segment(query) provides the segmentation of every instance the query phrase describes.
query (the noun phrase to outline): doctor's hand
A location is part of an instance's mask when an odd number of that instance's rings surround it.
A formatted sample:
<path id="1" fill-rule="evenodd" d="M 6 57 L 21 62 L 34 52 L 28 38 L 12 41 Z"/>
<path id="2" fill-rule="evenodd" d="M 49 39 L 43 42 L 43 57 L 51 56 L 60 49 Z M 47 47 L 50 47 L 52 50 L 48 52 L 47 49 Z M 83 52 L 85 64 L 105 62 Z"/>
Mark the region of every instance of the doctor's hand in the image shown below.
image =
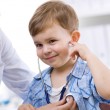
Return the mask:
<path id="1" fill-rule="evenodd" d="M 67 96 L 66 99 L 66 104 L 62 105 L 64 106 L 68 106 L 68 108 L 69 109 L 66 108 L 66 109 L 61 109 L 63 110 L 66 110 L 67 109 L 67 110 L 78 110 L 78 107 L 73 97 L 71 96 Z"/>
<path id="2" fill-rule="evenodd" d="M 19 106 L 18 110 L 36 110 L 36 108 L 35 108 L 30 104 L 23 104 Z"/>
<path id="3" fill-rule="evenodd" d="M 58 101 L 58 102 L 46 105 L 39 108 L 34 108 L 32 105 L 28 104 L 23 104 L 17 109 L 20 110 L 77 110 L 77 106 L 75 101 L 74 101 L 72 97 L 68 96 L 66 100 L 65 99 L 65 98 L 60 101 Z"/>
<path id="4" fill-rule="evenodd" d="M 87 59 L 90 55 L 91 56 L 92 53 L 89 49 L 85 44 L 81 44 L 76 42 L 69 42 L 70 47 L 69 45 L 70 49 L 70 54 L 71 58 L 75 59 L 75 56 L 79 56 L 80 57 L 84 60 L 87 61 Z"/>
<path id="5" fill-rule="evenodd" d="M 59 101 L 55 103 L 49 104 L 45 106 L 41 107 L 35 110 L 77 110 L 77 106 L 75 101 L 74 100 L 72 96 L 68 96 L 65 101 L 65 98 L 60 101 Z"/>

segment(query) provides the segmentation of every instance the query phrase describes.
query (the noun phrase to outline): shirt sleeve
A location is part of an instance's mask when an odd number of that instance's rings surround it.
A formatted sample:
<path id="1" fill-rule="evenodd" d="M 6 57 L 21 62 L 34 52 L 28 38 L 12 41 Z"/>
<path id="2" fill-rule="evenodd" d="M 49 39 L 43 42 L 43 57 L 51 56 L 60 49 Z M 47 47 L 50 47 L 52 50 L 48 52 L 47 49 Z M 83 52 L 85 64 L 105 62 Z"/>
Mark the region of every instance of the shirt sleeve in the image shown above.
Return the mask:
<path id="1" fill-rule="evenodd" d="M 97 93 L 96 87 L 92 78 L 91 85 L 91 89 L 93 92 L 94 97 L 101 103 L 110 103 L 110 100 L 104 99 L 103 96 L 102 98 L 98 92 Z"/>
<path id="2" fill-rule="evenodd" d="M 3 63 L 4 67 L 3 70 L 3 74 L 2 79 L 5 84 L 8 88 L 14 92 L 22 98 L 24 99 L 26 97 L 28 88 L 29 85 L 31 80 L 32 80 L 32 76 L 33 74 L 29 69 L 26 64 L 22 61 L 21 60 L 18 56 L 16 52 L 8 38 L 2 33 L 4 32 L 0 32 L 0 37 L 1 37 L 0 41 L 1 45 L 0 43 L 1 47 L 0 46 L 1 50 L 1 59 Z"/>
<path id="3" fill-rule="evenodd" d="M 92 76 L 91 72 L 88 66 L 87 65 L 84 73 L 85 77 L 85 79 L 86 83 L 84 84 L 86 85 L 85 88 L 86 89 L 85 93 L 86 95 L 90 94 L 94 96 L 92 97 L 96 99 L 94 100 L 96 100 L 100 103 L 110 103 L 110 100 L 107 100 L 101 97 L 98 93 L 95 85 L 94 80 Z M 83 82 L 82 83 L 84 86 Z M 83 81 L 83 80 L 82 79 L 82 81 Z M 81 84 L 81 83 L 80 82 L 80 84 Z M 83 89 L 84 91 L 84 88 Z M 86 94 L 86 92 L 87 92 L 87 93 Z"/>

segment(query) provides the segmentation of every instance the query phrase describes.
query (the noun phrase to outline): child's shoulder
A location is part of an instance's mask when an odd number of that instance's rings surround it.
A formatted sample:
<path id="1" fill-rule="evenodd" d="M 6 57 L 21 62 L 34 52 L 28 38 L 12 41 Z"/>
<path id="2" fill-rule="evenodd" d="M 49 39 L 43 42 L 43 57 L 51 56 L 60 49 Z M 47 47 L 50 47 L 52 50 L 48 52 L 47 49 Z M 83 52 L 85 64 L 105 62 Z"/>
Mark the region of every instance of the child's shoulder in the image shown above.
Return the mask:
<path id="1" fill-rule="evenodd" d="M 79 57 L 78 56 L 77 62 L 78 64 L 87 65 L 87 62 L 82 59 Z"/>
<path id="2" fill-rule="evenodd" d="M 48 74 L 51 69 L 51 67 L 49 67 L 47 68 L 42 71 L 40 72 L 42 73 L 37 73 L 39 74 L 35 75 L 30 85 L 30 89 L 34 89 L 39 86 L 42 85 L 42 81 L 41 81 L 43 77 L 44 80 L 44 77 Z"/>
<path id="3" fill-rule="evenodd" d="M 76 67 L 75 68 L 76 72 L 80 73 L 80 76 L 82 72 L 82 75 L 87 74 L 91 74 L 91 73 L 86 61 L 83 60 L 79 57 L 76 63 Z"/>
<path id="4" fill-rule="evenodd" d="M 34 78 L 36 80 L 40 80 L 41 78 L 42 76 L 42 78 L 45 77 L 46 74 L 50 73 L 50 72 L 52 68 L 50 67 L 47 68 L 37 74 Z"/>
<path id="5" fill-rule="evenodd" d="M 50 72 L 52 68 L 50 67 L 47 68 L 40 72 L 36 75 L 34 77 L 32 81 L 31 86 L 36 85 L 37 83 L 37 85 L 41 83 L 42 81 L 41 80 L 45 78 L 47 75 L 48 77 L 48 75 Z"/>

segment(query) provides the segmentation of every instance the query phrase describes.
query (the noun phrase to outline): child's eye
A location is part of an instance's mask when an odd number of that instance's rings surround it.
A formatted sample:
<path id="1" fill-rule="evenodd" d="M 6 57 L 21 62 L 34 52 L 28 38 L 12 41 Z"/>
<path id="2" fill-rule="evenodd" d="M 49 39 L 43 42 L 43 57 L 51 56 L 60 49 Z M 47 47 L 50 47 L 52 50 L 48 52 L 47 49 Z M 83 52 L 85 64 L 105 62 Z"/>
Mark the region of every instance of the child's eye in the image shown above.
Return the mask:
<path id="1" fill-rule="evenodd" d="M 53 44 L 57 41 L 55 40 L 50 40 L 49 43 L 51 44 Z"/>
<path id="2" fill-rule="evenodd" d="M 41 44 L 35 44 L 37 48 L 41 48 L 43 45 Z"/>

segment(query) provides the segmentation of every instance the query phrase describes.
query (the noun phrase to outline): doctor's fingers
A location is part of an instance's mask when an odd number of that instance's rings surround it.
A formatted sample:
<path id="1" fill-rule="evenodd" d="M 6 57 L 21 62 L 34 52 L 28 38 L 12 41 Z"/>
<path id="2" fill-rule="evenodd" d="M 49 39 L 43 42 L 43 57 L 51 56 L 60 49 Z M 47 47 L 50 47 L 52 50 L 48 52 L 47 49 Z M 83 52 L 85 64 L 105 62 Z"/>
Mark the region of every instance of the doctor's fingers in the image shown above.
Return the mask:
<path id="1" fill-rule="evenodd" d="M 79 56 L 84 60 L 86 60 L 88 54 L 91 54 L 91 52 L 88 47 L 84 44 L 80 44 L 80 43 L 73 42 L 74 46 L 72 47 L 71 48 L 72 53 L 71 51 L 71 57 L 75 55 Z"/>
<path id="2" fill-rule="evenodd" d="M 78 110 L 78 107 L 76 102 L 74 100 L 74 103 L 71 108 L 70 110 Z"/>
<path id="3" fill-rule="evenodd" d="M 65 104 L 66 102 L 66 98 L 63 98 L 63 99 L 53 104 L 57 105 L 55 106 L 60 106 Z"/>
<path id="4" fill-rule="evenodd" d="M 73 105 L 71 106 L 70 106 L 69 110 L 78 110 L 77 104 L 73 97 L 70 95 L 71 96 L 67 96 L 66 101 L 67 99 L 67 103 L 71 103 Z"/>
<path id="5" fill-rule="evenodd" d="M 77 43 L 73 44 L 73 42 L 70 42 L 69 47 L 69 54 L 72 59 L 75 60 L 75 57 L 76 55 L 79 56 L 77 49 L 76 50 L 77 46 L 76 47 Z"/>
<path id="6" fill-rule="evenodd" d="M 18 110 L 37 110 L 30 104 L 21 104 L 23 105 L 19 106 Z"/>
<path id="7" fill-rule="evenodd" d="M 68 101 L 64 104 L 60 106 L 57 107 L 57 110 L 72 110 L 74 102 L 74 99 L 72 97 L 68 97 Z"/>

